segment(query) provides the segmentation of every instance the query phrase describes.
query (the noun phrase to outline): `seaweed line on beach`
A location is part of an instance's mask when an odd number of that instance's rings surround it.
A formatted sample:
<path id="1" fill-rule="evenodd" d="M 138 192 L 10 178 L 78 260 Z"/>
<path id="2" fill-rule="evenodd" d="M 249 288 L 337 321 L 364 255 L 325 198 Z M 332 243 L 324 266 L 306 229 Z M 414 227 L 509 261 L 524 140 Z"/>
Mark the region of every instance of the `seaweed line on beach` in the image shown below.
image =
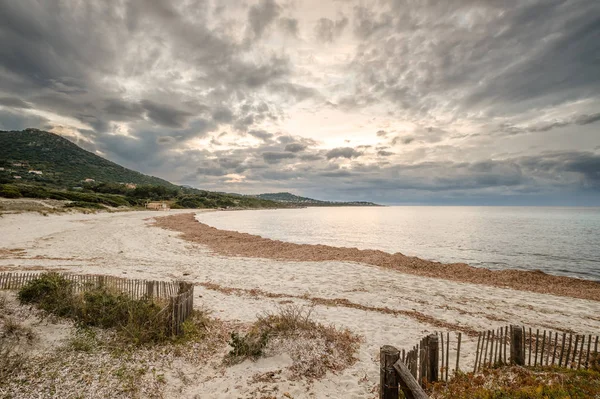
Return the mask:
<path id="1" fill-rule="evenodd" d="M 205 245 L 213 251 L 221 255 L 293 261 L 350 261 L 387 268 L 414 275 L 444 279 L 454 281 L 507 288 L 538 293 L 600 301 L 600 282 L 547 274 L 541 271 L 527 271 L 510 269 L 504 270 L 493 270 L 473 267 L 463 263 L 445 264 L 407 256 L 400 253 L 392 254 L 377 250 L 360 250 L 356 248 L 333 247 L 324 245 L 298 244 L 273 240 L 250 234 L 217 229 L 197 221 L 193 212 L 155 218 L 152 225 L 166 229 L 182 233 L 181 238 L 188 241 Z"/>
<path id="2" fill-rule="evenodd" d="M 313 297 L 306 295 L 299 295 L 275 293 L 268 292 L 260 289 L 249 289 L 230 287 L 225 287 L 215 283 L 209 282 L 195 284 L 210 290 L 217 291 L 227 295 L 236 294 L 248 295 L 253 297 L 282 298 L 289 298 L 305 300 L 317 305 L 337 307 L 345 307 L 349 308 L 376 312 L 398 316 L 406 316 L 423 323 L 431 325 L 435 327 L 444 328 L 454 331 L 460 331 L 470 336 L 477 336 L 478 331 L 463 325 L 447 322 L 425 314 L 415 311 L 393 309 L 386 307 L 376 307 L 364 305 L 352 302 L 344 298 L 329 298 Z"/>

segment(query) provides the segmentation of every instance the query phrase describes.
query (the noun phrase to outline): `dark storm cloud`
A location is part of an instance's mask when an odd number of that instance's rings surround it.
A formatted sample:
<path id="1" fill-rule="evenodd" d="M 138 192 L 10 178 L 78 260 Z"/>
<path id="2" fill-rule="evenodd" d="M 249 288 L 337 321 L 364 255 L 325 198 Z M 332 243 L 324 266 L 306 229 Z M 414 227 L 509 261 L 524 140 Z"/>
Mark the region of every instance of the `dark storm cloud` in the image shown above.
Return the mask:
<path id="1" fill-rule="evenodd" d="M 524 127 L 507 124 L 503 124 L 499 126 L 498 131 L 507 135 L 515 135 L 527 133 L 546 132 L 558 128 L 566 127 L 572 125 L 583 126 L 595 123 L 600 122 L 600 113 L 593 114 L 583 114 L 564 119 L 547 121 L 542 123 L 533 124 Z"/>
<path id="2" fill-rule="evenodd" d="M 307 147 L 307 145 L 299 143 L 290 143 L 285 146 L 284 151 L 289 152 L 295 153 L 300 152 L 306 149 Z"/>
<path id="3" fill-rule="evenodd" d="M 324 158 L 320 155 L 316 154 L 305 154 L 300 156 L 300 159 L 304 161 L 318 161 L 323 159 Z"/>
<path id="4" fill-rule="evenodd" d="M 578 117 L 575 119 L 575 123 L 579 125 L 585 125 L 598 122 L 600 121 L 600 113 L 595 113 L 597 114 L 587 115 L 582 115 Z"/>
<path id="5" fill-rule="evenodd" d="M 292 153 L 286 152 L 266 152 L 262 154 L 263 158 L 267 163 L 274 164 L 278 163 L 283 160 L 288 159 L 292 159 L 296 157 L 296 155 Z"/>
<path id="6" fill-rule="evenodd" d="M 268 141 L 273 138 L 274 134 L 267 132 L 263 130 L 252 130 L 248 131 L 249 136 L 250 135 L 264 141 Z"/>
<path id="7" fill-rule="evenodd" d="M 244 86 L 248 88 L 255 89 L 284 76 L 289 73 L 289 60 L 285 58 L 273 56 L 266 61 L 251 66 L 245 63 L 233 63 L 225 65 L 214 72 L 214 77 L 224 81 L 229 85 L 236 86 Z"/>
<path id="8" fill-rule="evenodd" d="M 556 176 L 560 176 L 566 172 L 570 172 L 578 174 L 586 185 L 600 190 L 600 154 L 596 154 L 591 152 L 585 152 L 566 151 L 560 152 L 545 153 L 539 156 L 521 157 L 518 162 L 529 170 L 538 173 L 543 174 L 548 178 L 556 178 Z"/>
<path id="9" fill-rule="evenodd" d="M 395 145 L 399 143 L 401 143 L 405 145 L 407 145 L 413 142 L 416 139 L 413 137 L 409 137 L 411 136 L 406 137 L 396 136 L 390 141 L 391 145 Z"/>
<path id="10" fill-rule="evenodd" d="M 168 127 L 177 128 L 184 127 L 187 121 L 193 114 L 189 112 L 180 110 L 165 104 L 159 104 L 145 99 L 141 104 L 143 108 L 147 111 L 147 116 L 157 124 Z"/>
<path id="11" fill-rule="evenodd" d="M 556 121 L 530 126 L 526 130 L 530 132 L 543 132 L 551 130 L 557 128 L 564 127 L 570 125 L 579 125 L 581 126 L 590 124 L 595 123 L 600 121 L 600 113 L 589 115 L 581 115 L 568 119 Z"/>
<path id="12" fill-rule="evenodd" d="M 263 35 L 264 30 L 277 18 L 282 8 L 273 0 L 260 0 L 260 2 L 256 5 L 251 6 L 248 13 L 248 17 L 249 25 L 253 32 L 255 37 L 258 38 Z"/>
<path id="13" fill-rule="evenodd" d="M 314 29 L 316 37 L 323 42 L 327 42 L 331 43 L 340 36 L 347 25 L 349 21 L 347 17 L 343 16 L 341 18 L 335 21 L 327 18 L 320 18 L 317 22 Z"/>
<path id="14" fill-rule="evenodd" d="M 212 117 L 216 122 L 229 123 L 233 120 L 233 113 L 229 109 L 221 107 L 219 107 L 213 111 Z"/>
<path id="15" fill-rule="evenodd" d="M 144 112 L 144 108 L 140 104 L 134 103 L 130 103 L 126 101 L 119 99 L 107 99 L 105 103 L 104 111 L 109 115 L 111 120 L 122 121 L 134 120 L 138 120 L 142 116 Z"/>
<path id="16" fill-rule="evenodd" d="M 315 98 L 320 96 L 319 91 L 313 88 L 305 86 L 298 84 L 287 82 L 282 82 L 278 83 L 273 83 L 268 86 L 274 92 L 279 93 L 283 93 L 297 100 L 297 101 L 301 101 L 310 98 Z"/>
<path id="17" fill-rule="evenodd" d="M 10 108 L 20 108 L 27 109 L 32 108 L 31 105 L 30 105 L 19 98 L 13 97 L 0 97 L 0 106 L 4 106 Z"/>
<path id="18" fill-rule="evenodd" d="M 378 15 L 366 7 L 356 6 L 354 10 L 354 34 L 363 40 L 368 38 L 378 31 L 386 29 L 392 26 L 392 16 L 386 13 L 382 13 Z"/>
<path id="19" fill-rule="evenodd" d="M 223 32 L 222 26 L 217 23 L 211 32 L 202 21 L 210 12 L 202 1 L 183 3 L 150 2 L 131 0 L 118 5 L 110 3 L 60 4 L 41 3 L 26 0 L 0 4 L 0 90 L 6 98 L 19 98 L 23 103 L 10 102 L 11 106 L 29 106 L 73 118 L 90 125 L 98 132 L 108 132 L 114 120 L 146 125 L 145 118 L 157 125 L 172 128 L 184 128 L 196 117 L 209 113 L 218 123 L 233 123 L 234 116 L 225 102 L 230 102 L 233 94 L 242 98 L 246 89 L 255 89 L 285 76 L 289 71 L 287 59 L 280 55 L 250 61 L 244 54 L 248 48 Z M 138 87 L 145 92 L 138 101 L 131 101 L 116 81 L 155 70 L 157 66 L 169 68 L 162 74 L 159 68 L 156 78 L 151 85 Z M 249 15 L 253 31 L 261 33 L 260 23 L 269 24 L 279 7 L 272 1 L 262 1 Z M 237 115 L 243 129 L 265 116 L 259 113 Z M 209 98 L 189 98 L 187 91 L 205 92 L 208 87 L 212 90 Z M 195 102 L 199 99 L 208 103 L 202 109 L 196 106 L 180 106 L 187 101 Z M 178 83 L 187 67 L 193 74 L 184 86 Z M 32 93 L 22 97 L 15 93 Z"/>
<path id="20" fill-rule="evenodd" d="M 547 103 L 554 104 L 584 96 L 594 96 L 600 87 L 600 77 L 597 72 L 600 65 L 597 56 L 600 49 L 600 22 L 595 16 L 600 10 L 598 3 L 571 5 L 579 9 L 571 9 L 565 16 L 565 7 L 569 7 L 568 3 L 555 1 L 523 8 L 521 13 L 515 16 L 514 25 L 515 34 L 500 35 L 500 40 L 513 39 L 527 34 L 518 24 L 545 20 L 560 21 L 558 32 L 553 32 L 556 36 L 541 47 L 537 54 L 524 62 L 519 63 L 474 92 L 467 103 L 474 103 L 488 99 L 490 95 L 512 101 L 521 101 L 544 98 Z M 551 98 L 545 98 L 551 94 Z M 578 72 L 573 74 L 574 69 Z"/>
<path id="21" fill-rule="evenodd" d="M 293 18 L 284 17 L 279 19 L 278 23 L 282 30 L 290 35 L 295 37 L 298 36 L 299 26 L 298 20 L 294 18 Z"/>
<path id="22" fill-rule="evenodd" d="M 451 4 L 426 2 L 410 5 L 403 1 L 392 3 L 389 7 L 377 8 L 356 7 L 353 22 L 355 35 L 363 40 L 353 62 L 353 69 L 358 73 L 359 81 L 351 95 L 340 98 L 339 104 L 349 108 L 358 108 L 371 105 L 385 99 L 397 106 L 396 114 L 415 121 L 441 109 L 456 115 L 473 114 L 483 110 L 490 115 L 511 116 L 532 107 L 552 106 L 578 99 L 595 98 L 600 87 L 600 76 L 597 72 L 599 65 L 597 55 L 600 48 L 600 23 L 595 16 L 600 12 L 600 3 L 587 0 L 570 2 L 537 0 L 533 2 L 481 2 L 465 1 Z M 446 101 L 448 94 L 454 99 L 450 102 Z"/>
<path id="23" fill-rule="evenodd" d="M 331 150 L 326 153 L 326 158 L 328 159 L 341 158 L 355 158 L 361 156 L 363 153 L 355 150 L 355 149 L 348 147 L 339 147 Z"/>
<path id="24" fill-rule="evenodd" d="M 35 128 L 44 128 L 48 126 L 48 119 L 35 115 L 27 114 L 0 109 L 0 130 L 21 130 L 32 127 Z"/>

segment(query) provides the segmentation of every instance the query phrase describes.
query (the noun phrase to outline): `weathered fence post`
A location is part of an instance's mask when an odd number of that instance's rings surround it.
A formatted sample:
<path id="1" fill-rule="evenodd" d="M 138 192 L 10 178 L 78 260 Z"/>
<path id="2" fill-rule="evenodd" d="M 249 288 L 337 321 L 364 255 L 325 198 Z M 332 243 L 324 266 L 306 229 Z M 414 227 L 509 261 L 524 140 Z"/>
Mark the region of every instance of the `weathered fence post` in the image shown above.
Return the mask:
<path id="1" fill-rule="evenodd" d="M 149 299 L 152 299 L 154 296 L 154 281 L 147 281 L 146 284 L 146 294 Z"/>
<path id="2" fill-rule="evenodd" d="M 523 366 L 525 363 L 525 359 L 523 347 L 523 329 L 519 326 L 513 325 L 512 327 L 510 340 L 511 346 L 511 364 L 514 364 Z"/>
<path id="3" fill-rule="evenodd" d="M 428 345 L 427 368 L 428 366 L 427 375 L 427 382 L 429 383 L 438 381 L 439 351 L 439 339 L 437 335 L 432 334 L 428 338 Z"/>
<path id="4" fill-rule="evenodd" d="M 398 360 L 393 366 L 397 375 L 398 381 L 406 399 L 428 399 L 427 395 L 421 387 L 410 371 L 404 363 Z M 396 390 L 396 396 L 393 396 L 394 399 L 398 399 L 398 393 Z"/>
<path id="5" fill-rule="evenodd" d="M 398 376 L 394 367 L 394 365 L 398 360 L 400 356 L 400 352 L 394 347 L 389 345 L 385 345 L 380 348 L 380 399 L 397 399 L 399 395 L 399 387 Z"/>

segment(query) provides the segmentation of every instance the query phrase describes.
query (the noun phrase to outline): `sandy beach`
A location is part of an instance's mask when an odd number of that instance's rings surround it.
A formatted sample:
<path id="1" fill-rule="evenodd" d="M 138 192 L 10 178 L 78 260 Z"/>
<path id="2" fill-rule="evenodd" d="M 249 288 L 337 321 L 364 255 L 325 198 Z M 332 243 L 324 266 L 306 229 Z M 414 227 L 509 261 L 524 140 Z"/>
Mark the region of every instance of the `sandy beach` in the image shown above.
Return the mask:
<path id="1" fill-rule="evenodd" d="M 283 302 L 314 306 L 313 314 L 319 322 L 349 329 L 363 338 L 355 364 L 336 374 L 330 373 L 318 381 L 297 380 L 286 371 L 267 381 L 255 377 L 266 372 L 278 372 L 289 366 L 289 357 L 282 355 L 225 367 L 221 361 L 227 347 L 201 364 L 189 363 L 183 375 L 166 371 L 165 397 L 242 398 L 262 397 L 257 392 L 274 392 L 272 397 L 315 398 L 356 398 L 375 397 L 379 376 L 379 347 L 386 344 L 408 349 L 426 334 L 437 331 L 463 332 L 462 368 L 469 370 L 473 362 L 474 332 L 511 324 L 581 333 L 597 333 L 600 329 L 600 289 L 597 283 L 554 277 L 537 273 L 487 272 L 474 273 L 466 264 L 443 265 L 411 258 L 399 262 L 399 256 L 369 251 L 352 252 L 352 257 L 340 249 L 333 255 L 330 249 L 289 245 L 231 232 L 223 232 L 198 223 L 188 211 L 48 215 L 30 213 L 1 216 L 0 221 L 0 271 L 62 270 L 77 273 L 94 273 L 146 279 L 184 279 L 195 283 L 195 306 L 207 308 L 223 322 L 242 325 L 254 321 L 259 313 L 274 309 Z M 453 273 L 440 274 L 445 267 Z M 531 280 L 523 281 L 523 276 L 530 276 Z"/>

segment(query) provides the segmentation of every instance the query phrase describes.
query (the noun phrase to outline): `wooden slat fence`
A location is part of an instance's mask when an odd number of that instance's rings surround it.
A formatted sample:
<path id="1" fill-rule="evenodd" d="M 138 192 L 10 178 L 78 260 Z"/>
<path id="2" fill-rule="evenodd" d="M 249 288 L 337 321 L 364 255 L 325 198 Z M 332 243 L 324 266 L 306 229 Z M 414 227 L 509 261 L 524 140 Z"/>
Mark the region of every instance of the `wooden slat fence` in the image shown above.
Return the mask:
<path id="1" fill-rule="evenodd" d="M 473 372 L 478 372 L 485 368 L 514 364 L 527 367 L 548 366 L 556 366 L 574 369 L 589 368 L 593 359 L 598 359 L 600 336 L 590 334 L 586 335 L 528 328 L 512 325 L 478 333 Z M 421 387 L 425 387 L 431 382 L 448 381 L 451 376 L 460 370 L 461 333 L 453 334 L 447 332 L 431 334 L 422 339 L 408 351 L 404 350 L 400 351 L 393 347 L 387 345 L 381 348 L 381 373 L 380 398 L 398 398 L 398 386 L 402 389 L 407 398 L 427 398 Z M 453 373 L 448 372 L 453 367 Z M 451 363 L 450 358 L 456 361 Z"/>
<path id="2" fill-rule="evenodd" d="M 587 369 L 590 365 L 590 361 L 598 352 L 599 336 L 590 334 L 577 334 L 547 330 L 527 328 L 520 326 L 506 326 L 497 329 L 481 332 L 478 337 L 478 344 L 476 352 L 476 359 L 473 372 L 477 372 L 486 367 L 491 367 L 510 363 L 511 345 L 510 338 L 513 334 L 513 328 L 518 328 L 522 337 L 522 345 L 521 352 L 523 356 L 523 366 L 555 366 L 576 369 L 582 368 Z"/>
<path id="3" fill-rule="evenodd" d="M 103 287 L 125 293 L 134 299 L 140 299 L 146 296 L 150 298 L 161 299 L 169 299 L 173 296 L 177 295 L 179 291 L 179 282 L 175 281 L 156 281 L 140 279 L 129 279 L 120 277 L 104 275 L 82 275 L 67 273 L 58 273 L 75 284 L 73 287 L 76 293 L 83 292 L 90 289 L 94 289 Z M 19 289 L 24 285 L 33 280 L 39 277 L 42 273 L 0 273 L 0 289 Z"/>
<path id="4" fill-rule="evenodd" d="M 127 294 L 133 299 L 148 298 L 158 303 L 166 304 L 159 313 L 168 317 L 171 331 L 175 336 L 182 333 L 182 323 L 191 315 L 193 308 L 193 297 L 194 285 L 190 283 L 181 281 L 158 281 L 139 279 L 130 279 L 105 275 L 82 275 L 67 273 L 59 273 L 65 278 L 73 282 L 73 289 L 75 293 L 79 293 L 100 288 L 105 288 Z M 40 277 L 43 273 L 0 273 L 0 289 L 9 290 L 16 290 L 21 288 L 27 283 Z"/>

